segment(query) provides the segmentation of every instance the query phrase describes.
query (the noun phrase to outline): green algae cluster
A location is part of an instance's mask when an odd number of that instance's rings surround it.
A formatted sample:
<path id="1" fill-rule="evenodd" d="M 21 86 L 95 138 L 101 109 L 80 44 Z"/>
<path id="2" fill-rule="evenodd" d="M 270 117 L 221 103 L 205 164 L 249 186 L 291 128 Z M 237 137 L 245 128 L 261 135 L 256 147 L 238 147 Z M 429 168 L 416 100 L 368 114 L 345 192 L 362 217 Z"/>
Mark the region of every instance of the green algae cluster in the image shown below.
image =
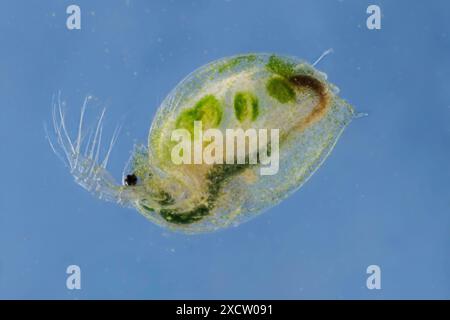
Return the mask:
<path id="1" fill-rule="evenodd" d="M 295 75 L 295 64 L 284 59 L 278 57 L 274 55 L 271 55 L 266 65 L 266 68 L 273 73 L 277 74 L 285 78 L 288 78 Z"/>
<path id="2" fill-rule="evenodd" d="M 189 211 L 180 213 L 178 210 L 170 209 L 161 209 L 159 213 L 160 213 L 161 217 L 168 222 L 176 224 L 191 224 L 195 222 L 199 221 L 209 214 L 209 209 L 204 205 L 199 205 L 199 206 Z"/>
<path id="3" fill-rule="evenodd" d="M 248 120 L 254 121 L 258 117 L 259 111 L 259 104 L 258 99 L 253 93 L 246 91 L 248 92 L 239 92 L 235 94 L 234 101 L 234 109 L 236 118 L 241 122 Z"/>
<path id="4" fill-rule="evenodd" d="M 294 87 L 289 80 L 291 77 L 295 75 L 295 64 L 286 60 L 280 58 L 274 55 L 272 55 L 266 65 L 267 70 L 277 75 L 268 80 L 266 86 L 267 93 L 272 97 L 278 101 L 283 104 L 293 102 L 295 101 L 296 95 Z"/>
<path id="5" fill-rule="evenodd" d="M 289 81 L 281 77 L 276 76 L 268 80 L 266 87 L 267 91 L 270 96 L 274 98 L 281 103 L 287 103 L 295 101 L 296 96 L 295 91 Z"/>
<path id="6" fill-rule="evenodd" d="M 194 121 L 202 121 L 203 128 L 205 129 L 218 127 L 222 119 L 223 113 L 223 109 L 221 104 L 219 100 L 213 95 L 206 95 L 197 102 L 195 106 L 189 109 L 183 111 L 178 117 L 176 121 L 176 128 L 179 129 L 181 128 L 186 129 L 191 133 L 191 136 L 193 136 L 194 130 Z"/>

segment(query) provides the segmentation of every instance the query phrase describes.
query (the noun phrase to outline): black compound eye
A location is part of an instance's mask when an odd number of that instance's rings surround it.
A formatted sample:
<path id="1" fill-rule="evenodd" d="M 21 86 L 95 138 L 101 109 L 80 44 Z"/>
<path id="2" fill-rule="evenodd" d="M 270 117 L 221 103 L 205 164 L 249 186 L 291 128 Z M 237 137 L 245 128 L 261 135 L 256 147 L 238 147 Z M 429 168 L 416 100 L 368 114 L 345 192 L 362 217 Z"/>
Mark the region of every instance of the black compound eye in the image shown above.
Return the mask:
<path id="1" fill-rule="evenodd" d="M 134 174 L 130 174 L 132 175 L 127 175 L 125 179 L 124 180 L 125 185 L 131 186 L 135 186 L 136 185 L 138 180 L 136 175 Z"/>

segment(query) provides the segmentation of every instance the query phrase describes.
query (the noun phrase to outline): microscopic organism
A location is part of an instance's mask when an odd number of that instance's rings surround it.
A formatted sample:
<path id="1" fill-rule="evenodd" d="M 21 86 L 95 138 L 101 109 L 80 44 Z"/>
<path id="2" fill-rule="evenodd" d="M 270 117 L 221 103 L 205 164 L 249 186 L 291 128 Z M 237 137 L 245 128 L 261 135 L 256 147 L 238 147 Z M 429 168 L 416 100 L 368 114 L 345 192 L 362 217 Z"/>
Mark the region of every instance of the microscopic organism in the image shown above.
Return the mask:
<path id="1" fill-rule="evenodd" d="M 338 96 L 338 88 L 326 80 L 326 75 L 307 62 L 294 57 L 271 54 L 246 54 L 221 59 L 201 67 L 189 75 L 176 86 L 163 101 L 152 123 L 146 145 L 135 145 L 130 158 L 122 175 L 122 180 L 119 184 L 107 170 L 108 159 L 118 135 L 117 129 L 104 152 L 101 146 L 104 117 L 104 109 L 90 135 L 85 132 L 85 115 L 89 99 L 83 104 L 76 136 L 70 137 L 59 98 L 54 101 L 53 111 L 54 137 L 49 139 L 52 149 L 65 161 L 77 183 L 101 199 L 113 201 L 125 206 L 133 207 L 154 223 L 176 231 L 191 233 L 207 232 L 230 226 L 235 226 L 255 216 L 278 203 L 303 185 L 328 156 L 345 128 L 356 115 L 352 106 Z M 193 142 L 192 150 L 195 155 L 195 144 L 206 150 L 212 141 L 199 140 L 195 135 L 196 123 L 201 123 L 203 129 L 213 129 L 226 135 L 229 129 L 245 131 L 252 129 L 278 130 L 277 140 L 265 139 L 265 149 L 244 149 L 244 161 L 233 163 L 217 161 L 213 163 L 180 163 L 173 160 L 173 150 L 177 143 L 173 138 L 173 131 L 182 129 Z M 274 152 L 275 142 L 278 149 L 278 167 L 275 174 L 265 175 L 261 174 L 262 159 Z M 214 153 L 216 158 L 224 159 L 233 151 L 229 145 Z"/>

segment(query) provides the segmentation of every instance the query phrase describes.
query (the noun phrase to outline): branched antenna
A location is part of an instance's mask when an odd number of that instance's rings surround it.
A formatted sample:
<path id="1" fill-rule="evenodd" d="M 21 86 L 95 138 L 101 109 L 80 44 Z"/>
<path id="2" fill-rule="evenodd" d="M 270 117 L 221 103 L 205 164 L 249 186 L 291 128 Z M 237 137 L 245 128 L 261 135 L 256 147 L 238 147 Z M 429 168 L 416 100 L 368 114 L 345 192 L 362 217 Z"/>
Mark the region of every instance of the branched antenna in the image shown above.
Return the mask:
<path id="1" fill-rule="evenodd" d="M 98 168 L 106 169 L 112 150 L 118 138 L 122 126 L 116 127 L 114 131 L 104 157 L 100 162 L 101 146 L 103 131 L 103 126 L 106 110 L 106 108 L 103 108 L 98 119 L 95 124 L 95 129 L 90 128 L 85 130 L 85 120 L 87 108 L 91 97 L 87 96 L 84 100 L 81 108 L 77 133 L 74 140 L 71 139 L 65 120 L 65 114 L 63 110 L 63 104 L 61 100 L 61 92 L 52 96 L 52 119 L 55 143 L 51 137 L 46 124 L 43 124 L 47 139 L 53 152 L 69 167 L 72 172 L 86 170 L 88 174 L 92 174 Z"/>

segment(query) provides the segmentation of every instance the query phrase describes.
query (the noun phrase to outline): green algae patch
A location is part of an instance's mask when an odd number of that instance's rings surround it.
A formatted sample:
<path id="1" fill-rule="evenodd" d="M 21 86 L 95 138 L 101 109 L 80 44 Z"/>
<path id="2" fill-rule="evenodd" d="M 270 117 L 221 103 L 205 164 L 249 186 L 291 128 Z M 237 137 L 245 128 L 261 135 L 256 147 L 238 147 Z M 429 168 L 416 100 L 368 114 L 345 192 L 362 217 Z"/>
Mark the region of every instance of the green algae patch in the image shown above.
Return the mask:
<path id="1" fill-rule="evenodd" d="M 198 102 L 194 108 L 196 110 L 198 118 L 197 119 L 198 121 L 201 120 L 205 129 L 218 127 L 223 117 L 223 112 L 221 104 L 217 98 L 213 95 L 207 95 Z"/>
<path id="2" fill-rule="evenodd" d="M 204 205 L 199 205 L 199 206 L 190 211 L 184 212 L 178 212 L 177 210 L 169 209 L 161 209 L 160 214 L 166 221 L 175 224 L 191 224 L 198 221 L 202 219 L 209 214 L 209 209 Z"/>
<path id="3" fill-rule="evenodd" d="M 148 212 L 155 212 L 155 209 L 143 204 L 140 204 L 142 208 Z"/>
<path id="4" fill-rule="evenodd" d="M 193 137 L 194 131 L 194 121 L 198 120 L 198 114 L 196 110 L 194 109 L 189 109 L 184 111 L 178 116 L 176 123 L 176 128 L 179 129 L 183 128 L 184 129 L 188 130 Z"/>
<path id="5" fill-rule="evenodd" d="M 234 98 L 234 109 L 236 118 L 241 122 L 245 121 L 245 120 L 249 119 L 253 122 L 258 117 L 259 111 L 259 104 L 258 99 L 255 95 L 250 92 L 237 92 Z"/>
<path id="6" fill-rule="evenodd" d="M 220 65 L 217 70 L 218 73 L 223 73 L 227 71 L 231 70 L 236 67 L 242 63 L 251 63 L 255 61 L 256 61 L 256 55 L 246 55 L 242 56 L 239 56 L 231 59 L 223 64 Z"/>
<path id="7" fill-rule="evenodd" d="M 222 119 L 223 113 L 222 105 L 218 99 L 213 95 L 206 95 L 196 103 L 194 107 L 181 112 L 176 121 L 176 128 L 179 129 L 181 128 L 186 129 L 191 133 L 191 137 L 193 137 L 194 131 L 194 121 L 202 121 L 203 128 L 205 129 L 218 127 Z"/>
<path id="8" fill-rule="evenodd" d="M 268 64 L 267 62 L 266 67 L 269 71 L 279 75 L 283 77 L 288 78 L 294 75 L 295 73 L 295 64 L 279 57 L 272 55 L 269 59 Z"/>
<path id="9" fill-rule="evenodd" d="M 274 98 L 278 101 L 283 104 L 295 101 L 296 95 L 294 90 L 288 80 L 280 77 L 274 77 L 269 79 L 266 86 L 266 89 L 269 95 Z"/>

